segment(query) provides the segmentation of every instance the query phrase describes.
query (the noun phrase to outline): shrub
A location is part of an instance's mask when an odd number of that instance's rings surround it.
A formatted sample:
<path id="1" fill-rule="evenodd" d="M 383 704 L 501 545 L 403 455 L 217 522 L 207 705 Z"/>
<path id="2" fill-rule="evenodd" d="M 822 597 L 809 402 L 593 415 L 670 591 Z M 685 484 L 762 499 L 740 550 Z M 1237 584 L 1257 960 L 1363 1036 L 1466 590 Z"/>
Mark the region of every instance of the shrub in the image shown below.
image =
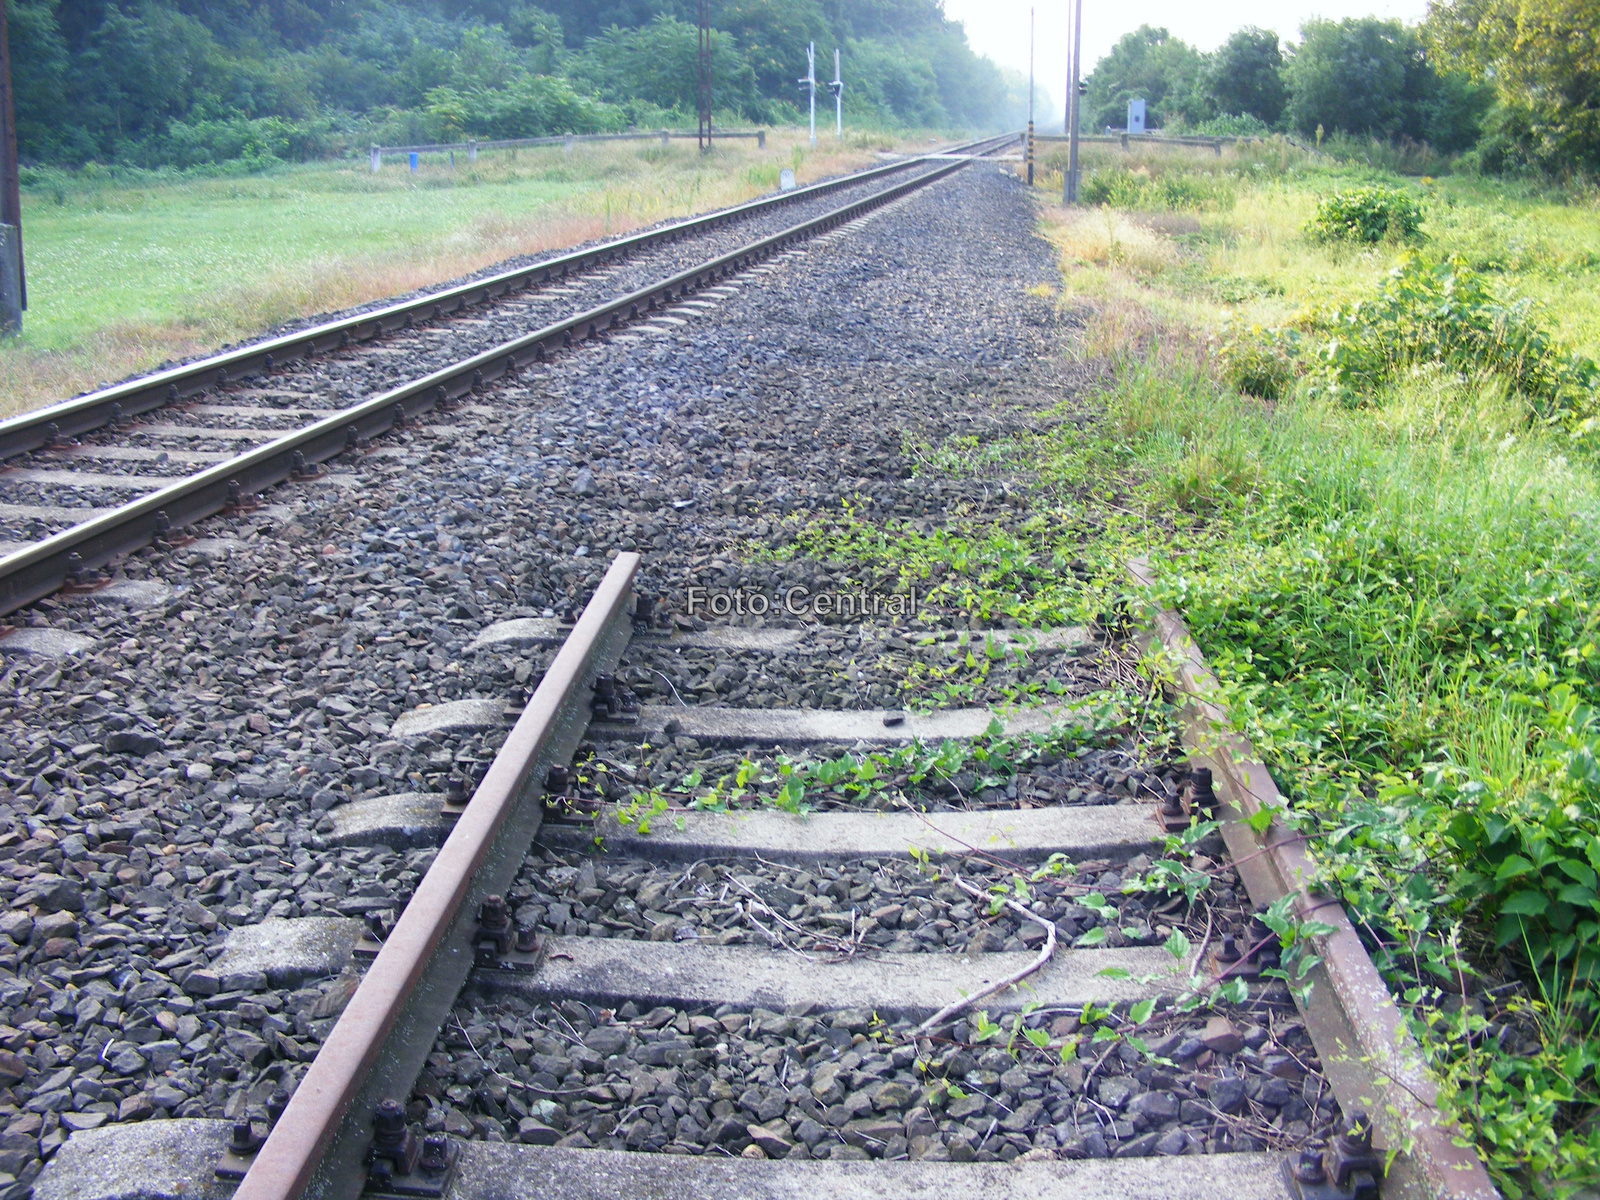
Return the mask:
<path id="1" fill-rule="evenodd" d="M 1253 327 L 1248 331 L 1225 342 L 1219 354 L 1222 377 L 1227 384 L 1242 394 L 1275 401 L 1286 396 L 1295 383 L 1296 371 L 1293 353 L 1296 348 L 1294 331 L 1280 332 Z"/>
<path id="2" fill-rule="evenodd" d="M 1376 298 L 1336 309 L 1316 326 L 1329 335 L 1320 353 L 1325 392 L 1352 407 L 1407 368 L 1421 363 L 1438 364 L 1469 375 L 1496 375 L 1529 401 L 1534 417 L 1549 422 L 1590 417 L 1600 408 L 1600 370 L 1593 361 L 1566 348 L 1539 322 L 1531 301 L 1502 299 L 1486 278 L 1455 260 L 1431 263 L 1410 252 L 1390 274 Z"/>
<path id="3" fill-rule="evenodd" d="M 1352 241 L 1373 244 L 1389 239 L 1400 241 L 1410 240 L 1418 235 L 1422 221 L 1422 209 L 1411 196 L 1401 189 L 1381 186 L 1368 186 L 1337 192 L 1321 200 L 1306 230 L 1316 239 L 1326 241 Z"/>

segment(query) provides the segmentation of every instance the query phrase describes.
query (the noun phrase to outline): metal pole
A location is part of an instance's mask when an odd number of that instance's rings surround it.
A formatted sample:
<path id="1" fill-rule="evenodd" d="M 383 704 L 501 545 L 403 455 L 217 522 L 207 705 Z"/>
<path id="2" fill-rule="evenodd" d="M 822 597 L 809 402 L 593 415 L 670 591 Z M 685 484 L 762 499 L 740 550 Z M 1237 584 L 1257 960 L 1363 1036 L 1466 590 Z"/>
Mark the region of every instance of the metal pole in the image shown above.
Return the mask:
<path id="1" fill-rule="evenodd" d="M 710 39 L 710 0 L 699 0 L 699 104 L 699 146 L 702 152 L 709 152 L 712 147 L 711 72 Z"/>
<path id="2" fill-rule="evenodd" d="M 1034 72 L 1035 50 L 1035 10 L 1030 8 L 1030 60 L 1026 162 L 1026 174 L 1028 186 L 1033 186 L 1035 173 L 1034 98 L 1035 79 Z"/>
<path id="3" fill-rule="evenodd" d="M 813 148 L 817 145 L 816 134 L 816 102 L 815 55 L 815 43 L 808 43 L 808 76 L 798 81 L 807 87 L 809 96 L 810 124 L 810 144 Z"/>
<path id="4" fill-rule="evenodd" d="M 19 173 L 5 0 L 0 0 L 0 225 L 11 227 L 12 232 L 0 242 L 0 290 L 6 293 L 3 306 L 0 310 L 0 331 L 21 332 L 21 314 L 27 307 L 26 284 L 22 246 Z"/>
<path id="5" fill-rule="evenodd" d="M 841 51 L 836 46 L 835 55 L 835 77 L 831 84 L 834 93 L 836 104 L 836 135 L 838 140 L 842 142 L 842 93 L 843 87 L 841 69 Z"/>
<path id="6" fill-rule="evenodd" d="M 1081 118 L 1080 77 L 1081 49 L 1082 0 L 1075 0 L 1074 28 L 1072 42 L 1071 83 L 1069 98 L 1069 161 L 1064 183 L 1064 203 L 1077 204 L 1079 179 L 1078 152 L 1079 127 Z"/>

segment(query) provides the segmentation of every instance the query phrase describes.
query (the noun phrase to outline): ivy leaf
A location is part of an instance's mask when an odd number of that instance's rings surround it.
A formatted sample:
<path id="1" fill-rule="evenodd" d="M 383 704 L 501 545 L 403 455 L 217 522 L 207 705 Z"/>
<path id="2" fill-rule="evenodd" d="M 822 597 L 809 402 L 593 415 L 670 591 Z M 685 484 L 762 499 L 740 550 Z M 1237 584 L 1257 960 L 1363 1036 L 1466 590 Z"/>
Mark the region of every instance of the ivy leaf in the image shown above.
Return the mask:
<path id="1" fill-rule="evenodd" d="M 1153 1013 L 1156 1003 L 1155 998 L 1148 998 L 1132 1006 L 1129 1012 L 1129 1018 L 1137 1026 L 1141 1026 L 1147 1022 Z"/>

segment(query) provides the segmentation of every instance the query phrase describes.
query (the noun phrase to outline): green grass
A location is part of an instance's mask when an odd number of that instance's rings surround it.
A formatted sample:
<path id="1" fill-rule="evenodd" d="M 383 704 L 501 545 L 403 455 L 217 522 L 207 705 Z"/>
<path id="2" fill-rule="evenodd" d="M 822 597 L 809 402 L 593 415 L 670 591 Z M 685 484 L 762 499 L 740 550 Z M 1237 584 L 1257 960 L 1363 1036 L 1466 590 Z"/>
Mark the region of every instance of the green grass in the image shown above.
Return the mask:
<path id="1" fill-rule="evenodd" d="M 518 254 L 539 253 L 774 192 L 781 167 L 794 166 L 802 183 L 878 162 L 875 153 L 896 143 L 868 136 L 806 149 L 799 132 L 772 132 L 766 150 L 738 141 L 703 157 L 691 143 L 578 146 L 570 156 L 559 147 L 485 152 L 471 169 L 461 154 L 453 171 L 442 158 L 429 158 L 415 176 L 393 155 L 374 176 L 365 161 L 282 166 L 259 174 L 194 178 L 133 172 L 76 174 L 36 173 L 22 199 L 30 304 L 22 338 L 0 344 L 0 416 L 47 403 L 119 377 L 255 335 L 286 320 L 376 300 L 457 277 Z"/>
<path id="2" fill-rule="evenodd" d="M 1046 480 L 1119 479 L 1090 558 L 1108 588 L 1130 553 L 1162 564 L 1155 599 L 1182 612 L 1221 680 L 1232 712 L 1274 771 L 1331 887 L 1339 891 L 1396 994 L 1407 1003 L 1453 1112 L 1473 1133 L 1506 1194 L 1563 1195 L 1600 1177 L 1600 1038 L 1596 1038 L 1600 961 L 1600 747 L 1600 483 L 1593 435 L 1573 437 L 1595 405 L 1547 426 L 1512 388 L 1491 338 L 1479 359 L 1395 356 L 1399 366 L 1330 401 L 1311 370 L 1273 403 L 1239 395 L 1218 378 L 1217 351 L 1252 326 L 1298 325 L 1313 357 L 1327 341 L 1332 306 L 1372 305 L 1403 248 L 1328 245 L 1305 231 L 1318 198 L 1369 181 L 1409 189 L 1424 206 L 1422 253 L 1476 271 L 1504 300 L 1533 299 L 1532 321 L 1582 357 L 1600 355 L 1600 230 L 1592 201 L 1463 177 L 1420 182 L 1340 165 L 1291 164 L 1264 178 L 1236 170 L 1232 206 L 1049 213 L 1046 228 L 1062 249 L 1068 298 L 1095 308 L 1084 350 L 1111 356 L 1118 375 L 1096 423 L 1040 455 Z M 1460 1003 L 1465 978 L 1522 981 L 1480 1013 Z M 1405 339 L 1429 314 L 1403 306 L 1392 330 Z M 1141 201 L 1185 194 L 1171 186 L 1135 194 Z M 1184 170 L 1169 159 L 1150 173 Z"/>

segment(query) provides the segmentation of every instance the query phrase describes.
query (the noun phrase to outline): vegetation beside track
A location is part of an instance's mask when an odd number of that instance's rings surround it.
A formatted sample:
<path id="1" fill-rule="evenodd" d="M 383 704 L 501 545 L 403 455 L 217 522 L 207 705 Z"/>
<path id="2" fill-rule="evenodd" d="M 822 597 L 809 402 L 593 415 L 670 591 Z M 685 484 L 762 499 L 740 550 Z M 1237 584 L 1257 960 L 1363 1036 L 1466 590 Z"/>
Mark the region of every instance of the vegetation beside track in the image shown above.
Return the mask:
<path id="1" fill-rule="evenodd" d="M 1206 179 L 1222 194 L 1211 203 L 1163 203 L 1151 185 L 1130 207 L 1048 212 L 1045 228 L 1062 249 L 1067 302 L 1093 308 L 1086 353 L 1112 356 L 1116 373 L 1098 423 L 1067 433 L 1037 457 L 1045 478 L 1120 480 L 1102 535 L 1085 555 L 1108 582 L 1134 550 L 1163 564 L 1156 599 L 1182 612 L 1227 690 L 1229 707 L 1269 763 L 1395 992 L 1408 1003 L 1451 1110 L 1474 1135 L 1507 1194 L 1563 1194 L 1600 1176 L 1596 965 L 1600 965 L 1600 795 L 1597 646 L 1600 552 L 1594 355 L 1600 351 L 1600 239 L 1592 196 L 1555 194 L 1472 178 L 1407 180 L 1368 170 L 1256 160 L 1135 164 L 1128 177 Z M 1424 214 L 1420 231 L 1374 244 L 1328 237 L 1318 202 L 1372 185 L 1406 192 Z"/>
<path id="2" fill-rule="evenodd" d="M 1144 553 L 1160 566 L 1155 600 L 1181 611 L 1223 684 L 1231 711 L 1264 757 L 1397 996 L 1407 1003 L 1450 1110 L 1474 1136 L 1506 1195 L 1565 1195 L 1600 1178 L 1600 742 L 1600 450 L 1594 357 L 1600 354 L 1600 230 L 1593 197 L 1465 177 L 1420 180 L 1302 158 L 1270 144 L 1223 155 L 1090 149 L 1085 194 L 1102 203 L 1071 211 L 1057 206 L 1061 175 L 1042 172 L 1043 232 L 1061 248 L 1065 305 L 1088 315 L 1078 355 L 1110 368 L 1101 394 L 1071 397 L 1039 433 L 919 450 L 924 472 L 1000 468 L 1033 481 L 1019 519 L 952 538 L 840 519 L 800 533 L 804 546 L 928 580 L 990 620 L 1117 618 L 1128 556 Z M 1370 244 L 1310 227 L 1321 200 L 1369 186 L 1400 191 L 1422 210 L 1420 230 Z"/>
<path id="3" fill-rule="evenodd" d="M 878 151 L 896 146 L 894 139 L 862 136 L 809 149 L 803 131 L 773 132 L 764 151 L 745 143 L 724 143 L 708 161 L 690 143 L 583 145 L 568 155 L 559 147 L 484 155 L 477 164 L 428 164 L 413 176 L 400 161 L 373 175 L 364 163 L 286 165 L 260 174 L 226 178 L 187 178 L 151 172 L 108 171 L 97 180 L 82 173 L 24 192 L 31 307 L 22 337 L 0 348 L 0 418 L 41 406 L 117 379 L 253 337 L 282 322 L 383 299 L 481 270 L 514 255 L 542 253 L 735 203 L 777 190 L 779 169 L 792 165 L 801 184 L 879 163 Z M 925 148 L 926 135 L 903 144 Z"/>

